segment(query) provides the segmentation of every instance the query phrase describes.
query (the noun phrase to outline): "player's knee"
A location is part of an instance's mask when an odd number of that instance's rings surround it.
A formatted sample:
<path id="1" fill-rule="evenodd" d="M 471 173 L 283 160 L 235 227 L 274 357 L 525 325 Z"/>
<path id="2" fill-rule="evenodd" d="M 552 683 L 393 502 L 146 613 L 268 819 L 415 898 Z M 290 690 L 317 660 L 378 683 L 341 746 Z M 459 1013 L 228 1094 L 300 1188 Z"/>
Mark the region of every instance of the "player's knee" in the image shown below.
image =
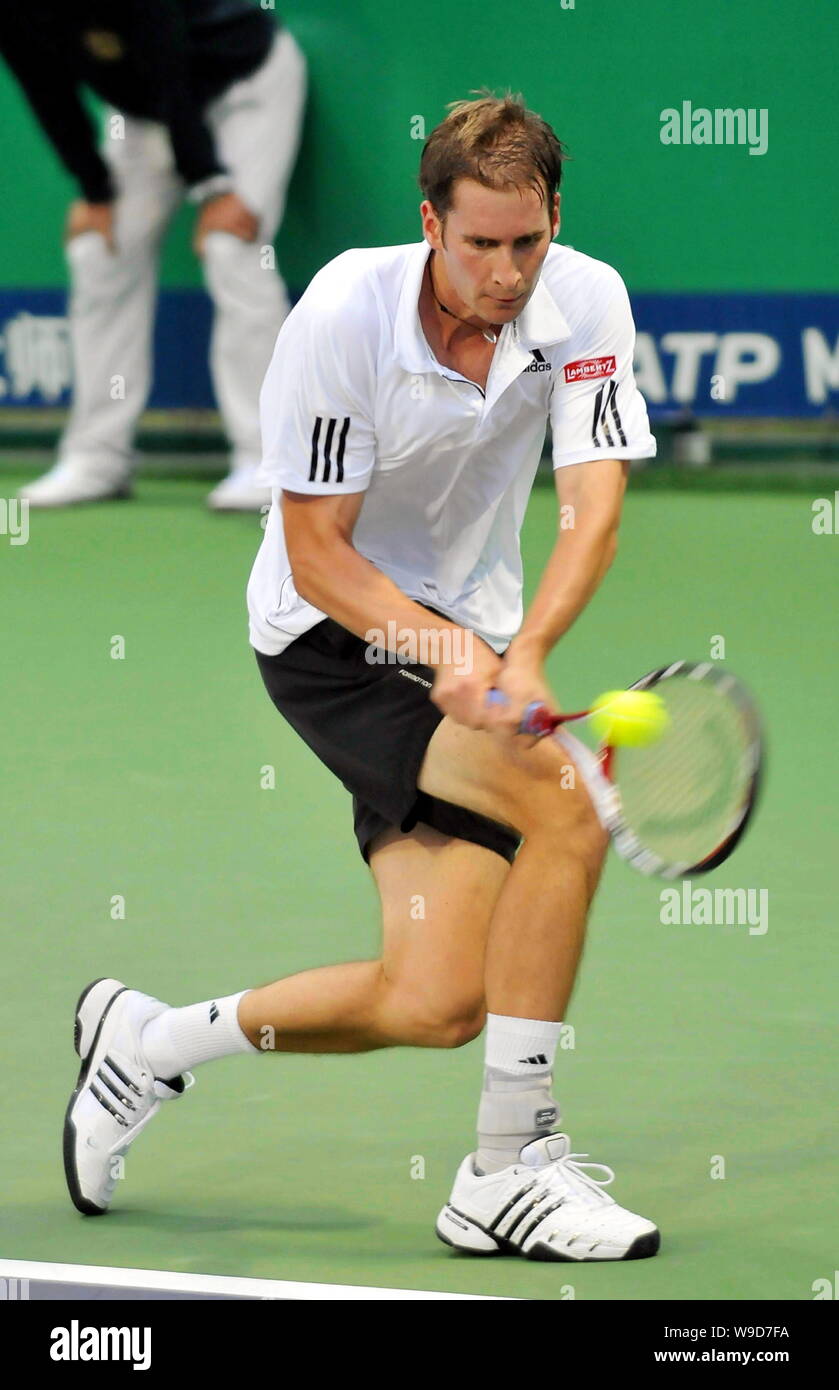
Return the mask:
<path id="1" fill-rule="evenodd" d="M 586 846 L 596 847 L 603 841 L 604 833 L 590 797 L 584 790 L 580 790 L 571 800 L 566 796 L 566 801 L 562 803 L 565 814 L 564 834 L 567 839 Z M 558 796 L 562 795 L 561 788 Z"/>
<path id="2" fill-rule="evenodd" d="M 563 786 L 559 780 L 542 782 L 535 780 L 529 784 L 518 785 L 510 795 L 507 810 L 508 815 L 527 840 L 535 835 L 567 838 L 585 833 L 591 824 L 593 814 L 587 797 Z"/>
<path id="3" fill-rule="evenodd" d="M 579 795 L 540 819 L 538 823 L 532 826 L 526 838 L 537 838 L 550 840 L 555 848 L 594 867 L 599 865 L 606 851 L 608 838 L 587 795 Z"/>
<path id="4" fill-rule="evenodd" d="M 480 1035 L 485 1025 L 486 1013 L 484 1007 L 453 1011 L 443 1022 L 439 1030 L 437 1046 L 445 1048 L 455 1048 L 463 1046 L 472 1041 Z"/>
<path id="5" fill-rule="evenodd" d="M 515 773 L 509 780 L 510 803 L 507 816 L 526 839 L 536 838 L 551 839 L 588 857 L 596 857 L 605 846 L 606 838 L 578 768 L 555 744 L 514 753 Z"/>
<path id="6" fill-rule="evenodd" d="M 414 998 L 408 1014 L 408 1028 L 415 1045 L 429 1047 L 450 1049 L 462 1046 L 478 1037 L 483 1029 L 486 1017 L 485 1005 L 483 1001 L 464 996 L 447 1000 L 423 1001 Z"/>

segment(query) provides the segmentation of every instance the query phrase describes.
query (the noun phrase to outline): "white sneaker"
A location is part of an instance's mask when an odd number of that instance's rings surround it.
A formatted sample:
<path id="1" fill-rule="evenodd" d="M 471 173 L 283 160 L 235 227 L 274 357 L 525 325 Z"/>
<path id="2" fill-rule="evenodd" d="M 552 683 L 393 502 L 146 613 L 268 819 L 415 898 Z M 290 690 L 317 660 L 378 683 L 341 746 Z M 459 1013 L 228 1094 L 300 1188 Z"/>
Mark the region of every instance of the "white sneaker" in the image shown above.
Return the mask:
<path id="1" fill-rule="evenodd" d="M 207 497 L 207 505 L 212 509 L 222 511 L 258 511 L 264 506 L 271 504 L 271 488 L 255 481 L 259 465 L 235 467 L 213 490 Z"/>
<path id="2" fill-rule="evenodd" d="M 159 1109 L 162 1100 L 175 1098 L 195 1083 L 191 1072 L 165 1081 L 154 1076 L 140 1048 L 140 1037 L 145 1024 L 169 1007 L 158 999 L 127 988 L 116 980 L 108 978 L 93 982 L 83 992 L 76 1005 L 75 1046 L 82 1060 L 78 1081 L 66 1110 L 63 1148 L 65 1173 L 71 1197 L 78 1210 L 88 1215 L 104 1214 L 108 1209 L 122 1167 L 119 1160 Z"/>
<path id="3" fill-rule="evenodd" d="M 474 1154 L 468 1155 L 459 1168 L 448 1204 L 441 1211 L 435 1228 L 440 1240 L 458 1250 L 478 1254 L 515 1253 L 534 1260 L 577 1261 L 638 1259 L 657 1254 L 661 1235 L 651 1222 L 619 1206 L 602 1188 L 614 1179 L 614 1173 L 604 1165 L 585 1162 L 587 1155 L 570 1153 L 570 1140 L 566 1134 L 552 1134 L 531 1142 L 521 1150 L 520 1162 L 492 1175 L 476 1176 L 473 1164 Z M 603 1168 L 609 1177 L 597 1180 L 583 1172 L 583 1168 Z"/>
<path id="4" fill-rule="evenodd" d="M 28 501 L 31 507 L 59 507 L 83 503 L 128 498 L 132 496 L 131 473 L 122 467 L 96 465 L 95 463 L 70 458 L 57 462 L 47 473 L 19 490 L 18 497 Z"/>

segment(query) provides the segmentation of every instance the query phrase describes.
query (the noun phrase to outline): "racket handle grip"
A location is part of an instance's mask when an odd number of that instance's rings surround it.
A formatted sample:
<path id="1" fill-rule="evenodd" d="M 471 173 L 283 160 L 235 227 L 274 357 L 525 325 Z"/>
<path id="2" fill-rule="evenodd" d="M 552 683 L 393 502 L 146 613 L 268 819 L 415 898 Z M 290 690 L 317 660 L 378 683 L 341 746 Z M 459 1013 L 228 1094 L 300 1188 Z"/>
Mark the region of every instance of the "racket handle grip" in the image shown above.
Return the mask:
<path id="1" fill-rule="evenodd" d="M 541 701 L 532 701 L 525 708 L 519 726 L 518 733 L 539 737 L 552 733 L 560 721 L 552 714 Z M 507 697 L 500 690 L 493 688 L 487 693 L 487 705 L 502 705 L 508 703 Z"/>

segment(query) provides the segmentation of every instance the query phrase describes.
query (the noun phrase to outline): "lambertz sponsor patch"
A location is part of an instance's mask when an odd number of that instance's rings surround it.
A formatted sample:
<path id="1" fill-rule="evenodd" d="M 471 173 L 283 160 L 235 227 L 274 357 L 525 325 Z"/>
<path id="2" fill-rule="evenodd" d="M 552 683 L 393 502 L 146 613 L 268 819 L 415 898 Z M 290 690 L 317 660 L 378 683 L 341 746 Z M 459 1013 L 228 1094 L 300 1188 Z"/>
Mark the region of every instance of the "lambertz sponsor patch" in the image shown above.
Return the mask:
<path id="1" fill-rule="evenodd" d="M 582 359 L 566 364 L 564 369 L 565 381 L 569 383 L 612 376 L 616 369 L 616 359 L 613 355 L 589 359 Z"/>

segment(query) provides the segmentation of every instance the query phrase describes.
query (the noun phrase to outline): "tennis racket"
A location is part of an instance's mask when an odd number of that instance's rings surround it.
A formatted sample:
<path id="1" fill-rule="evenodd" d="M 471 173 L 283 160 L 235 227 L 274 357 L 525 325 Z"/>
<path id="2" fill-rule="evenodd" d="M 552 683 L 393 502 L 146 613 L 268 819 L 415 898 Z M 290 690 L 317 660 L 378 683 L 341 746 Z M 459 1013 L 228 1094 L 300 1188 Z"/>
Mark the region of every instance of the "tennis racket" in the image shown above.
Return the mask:
<path id="1" fill-rule="evenodd" d="M 540 737 L 552 734 L 573 756 L 600 819 L 620 857 L 640 872 L 671 879 L 701 874 L 718 867 L 730 856 L 745 831 L 757 801 L 764 758 L 761 724 L 753 697 L 736 677 L 716 664 L 679 661 L 648 673 L 628 688 L 656 691 L 666 707 L 669 723 L 659 739 L 643 747 L 602 745 L 596 753 L 564 727 L 589 716 L 589 710 L 555 716 L 539 701 L 527 706 L 518 731 Z M 489 700 L 494 703 L 507 702 L 501 691 L 490 691 Z"/>

